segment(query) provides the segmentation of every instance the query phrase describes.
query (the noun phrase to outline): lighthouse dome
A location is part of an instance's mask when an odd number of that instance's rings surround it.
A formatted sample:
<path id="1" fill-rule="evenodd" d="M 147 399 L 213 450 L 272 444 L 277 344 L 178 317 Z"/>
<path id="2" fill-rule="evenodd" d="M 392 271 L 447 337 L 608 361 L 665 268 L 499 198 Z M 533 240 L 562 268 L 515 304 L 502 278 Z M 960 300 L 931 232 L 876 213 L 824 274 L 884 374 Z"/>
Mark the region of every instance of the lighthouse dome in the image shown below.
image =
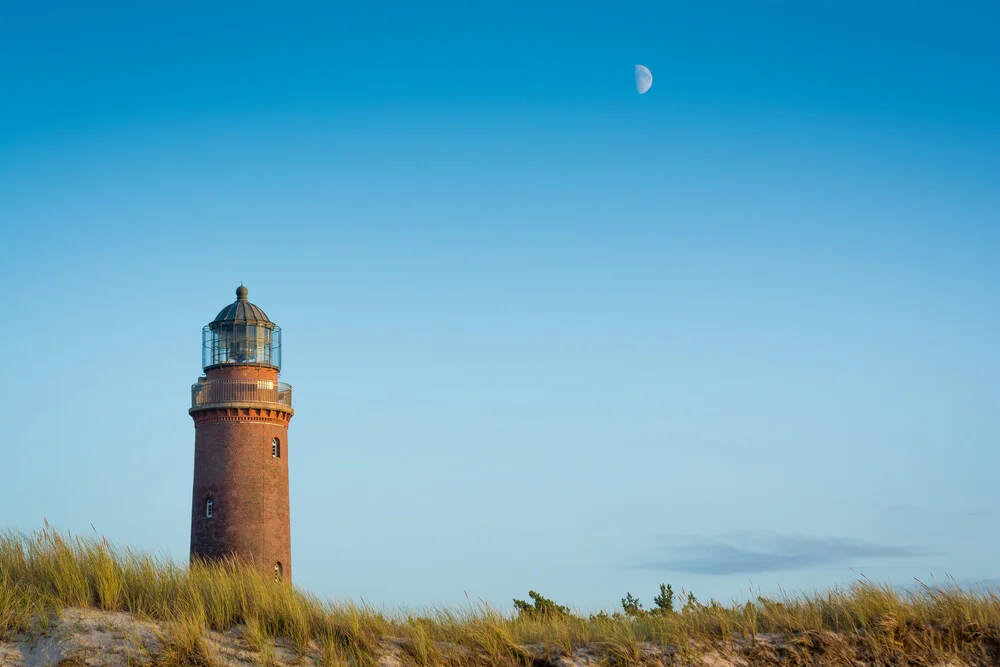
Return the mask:
<path id="1" fill-rule="evenodd" d="M 224 322 L 254 324 L 272 324 L 262 309 L 254 304 L 248 301 L 248 289 L 242 285 L 236 290 L 237 300 L 221 310 L 211 324 L 216 324 Z"/>

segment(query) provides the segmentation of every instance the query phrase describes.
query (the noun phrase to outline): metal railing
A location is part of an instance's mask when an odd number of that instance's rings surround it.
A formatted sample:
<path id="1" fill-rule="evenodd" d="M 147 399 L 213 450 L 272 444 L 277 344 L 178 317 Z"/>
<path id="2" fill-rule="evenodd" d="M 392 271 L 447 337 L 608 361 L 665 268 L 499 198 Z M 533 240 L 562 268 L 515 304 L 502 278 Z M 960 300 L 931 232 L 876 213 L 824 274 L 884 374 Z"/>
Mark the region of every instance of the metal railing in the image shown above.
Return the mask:
<path id="1" fill-rule="evenodd" d="M 201 381 L 192 386 L 192 408 L 210 404 L 225 403 L 250 403 L 277 404 L 291 408 L 292 387 L 285 383 L 267 380 L 217 379 Z"/>

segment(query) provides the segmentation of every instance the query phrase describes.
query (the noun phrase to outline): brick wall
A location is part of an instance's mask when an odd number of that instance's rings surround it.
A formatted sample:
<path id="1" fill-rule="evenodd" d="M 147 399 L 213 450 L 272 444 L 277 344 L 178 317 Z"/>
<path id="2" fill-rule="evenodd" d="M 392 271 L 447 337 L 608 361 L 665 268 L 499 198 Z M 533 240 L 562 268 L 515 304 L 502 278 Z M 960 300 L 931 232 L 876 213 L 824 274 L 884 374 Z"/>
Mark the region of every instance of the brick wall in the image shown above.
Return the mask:
<path id="1" fill-rule="evenodd" d="M 288 412 L 263 407 L 259 408 L 211 408 L 194 412 L 195 432 L 195 450 L 191 532 L 191 557 L 216 558 L 235 555 L 252 562 L 267 576 L 272 576 L 275 563 L 281 563 L 283 581 L 291 582 L 291 558 L 288 471 Z M 208 370 L 208 379 L 248 379 L 277 380 L 277 370 L 242 366 Z M 280 440 L 280 458 L 272 457 L 272 443 L 275 437 Z M 206 518 L 206 500 L 213 500 L 213 517 Z"/>

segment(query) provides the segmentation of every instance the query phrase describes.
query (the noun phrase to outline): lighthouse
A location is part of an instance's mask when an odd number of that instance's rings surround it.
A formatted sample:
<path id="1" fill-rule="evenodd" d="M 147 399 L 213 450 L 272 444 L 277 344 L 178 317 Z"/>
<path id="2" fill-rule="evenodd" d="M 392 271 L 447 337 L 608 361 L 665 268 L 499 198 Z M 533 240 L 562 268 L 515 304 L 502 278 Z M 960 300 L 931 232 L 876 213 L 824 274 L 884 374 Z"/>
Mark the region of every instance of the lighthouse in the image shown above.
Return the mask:
<path id="1" fill-rule="evenodd" d="M 290 385 L 278 381 L 281 363 L 281 329 L 257 306 L 249 301 L 247 288 L 241 285 L 236 291 L 237 300 L 223 308 L 203 330 L 203 374 L 192 387 L 192 403 L 189 412 L 194 421 L 195 441 L 190 553 L 192 561 L 236 557 L 278 581 L 291 582 L 291 553 L 288 466 L 288 425 L 293 414 Z"/>

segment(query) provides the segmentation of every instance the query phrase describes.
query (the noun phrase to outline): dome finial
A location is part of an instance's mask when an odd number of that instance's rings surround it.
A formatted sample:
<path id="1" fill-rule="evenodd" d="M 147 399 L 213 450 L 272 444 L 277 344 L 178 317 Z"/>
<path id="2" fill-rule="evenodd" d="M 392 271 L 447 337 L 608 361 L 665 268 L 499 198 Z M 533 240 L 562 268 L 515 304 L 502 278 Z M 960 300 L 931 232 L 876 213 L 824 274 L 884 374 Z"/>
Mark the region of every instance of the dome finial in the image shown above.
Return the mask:
<path id="1" fill-rule="evenodd" d="M 236 293 L 239 301 L 246 301 L 248 296 L 248 289 L 241 283 L 240 287 L 237 288 Z"/>

